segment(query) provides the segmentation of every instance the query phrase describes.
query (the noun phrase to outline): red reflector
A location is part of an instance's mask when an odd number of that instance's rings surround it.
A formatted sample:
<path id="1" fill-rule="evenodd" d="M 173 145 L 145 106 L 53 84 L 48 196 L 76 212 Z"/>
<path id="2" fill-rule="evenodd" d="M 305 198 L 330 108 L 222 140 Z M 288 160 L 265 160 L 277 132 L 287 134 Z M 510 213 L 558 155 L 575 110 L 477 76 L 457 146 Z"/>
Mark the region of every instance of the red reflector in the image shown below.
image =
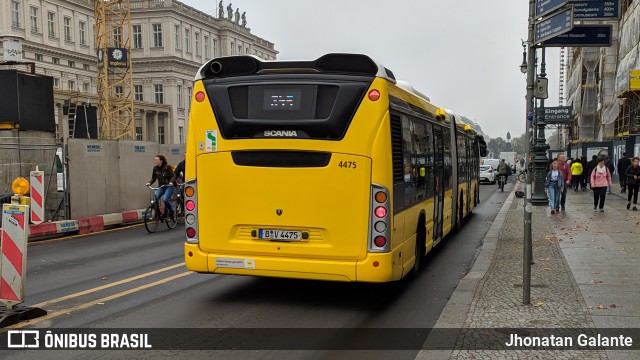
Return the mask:
<path id="1" fill-rule="evenodd" d="M 375 209 L 375 215 L 379 218 L 384 218 L 387 214 L 387 209 L 384 207 L 380 206 Z"/>
<path id="2" fill-rule="evenodd" d="M 193 253 L 190 251 L 189 250 L 188 255 L 189 257 L 193 257 Z"/>
<path id="3" fill-rule="evenodd" d="M 379 100 L 381 95 L 379 91 L 374 89 L 369 92 L 368 96 L 371 101 L 375 101 Z"/>
<path id="4" fill-rule="evenodd" d="M 374 244 L 378 247 L 384 247 L 386 244 L 386 238 L 382 236 L 376 236 L 374 240 Z"/>
<path id="5" fill-rule="evenodd" d="M 204 92 L 200 91 L 196 93 L 195 98 L 197 102 L 201 102 L 204 101 L 205 97 L 205 96 Z"/>
<path id="6" fill-rule="evenodd" d="M 185 204 L 185 208 L 189 211 L 193 211 L 195 208 L 195 202 L 191 200 L 188 200 Z"/>
<path id="7" fill-rule="evenodd" d="M 196 234 L 196 230 L 193 228 L 187 228 L 186 230 L 186 234 L 188 238 L 194 238 Z"/>
<path id="8" fill-rule="evenodd" d="M 379 262 L 378 261 L 374 261 L 373 263 L 373 267 L 378 267 L 379 266 Z"/>

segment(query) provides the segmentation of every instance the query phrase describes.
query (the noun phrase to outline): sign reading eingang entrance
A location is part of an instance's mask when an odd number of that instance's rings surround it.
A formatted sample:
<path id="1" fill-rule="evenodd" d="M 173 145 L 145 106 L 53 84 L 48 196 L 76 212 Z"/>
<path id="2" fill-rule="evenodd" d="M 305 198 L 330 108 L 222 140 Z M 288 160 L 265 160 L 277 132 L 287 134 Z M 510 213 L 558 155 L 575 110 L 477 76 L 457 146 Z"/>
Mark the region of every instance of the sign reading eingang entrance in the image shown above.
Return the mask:
<path id="1" fill-rule="evenodd" d="M 558 107 L 547 107 L 538 110 L 544 111 L 544 122 L 548 124 L 559 123 L 567 123 L 572 121 L 573 117 L 573 106 L 562 106 Z"/>

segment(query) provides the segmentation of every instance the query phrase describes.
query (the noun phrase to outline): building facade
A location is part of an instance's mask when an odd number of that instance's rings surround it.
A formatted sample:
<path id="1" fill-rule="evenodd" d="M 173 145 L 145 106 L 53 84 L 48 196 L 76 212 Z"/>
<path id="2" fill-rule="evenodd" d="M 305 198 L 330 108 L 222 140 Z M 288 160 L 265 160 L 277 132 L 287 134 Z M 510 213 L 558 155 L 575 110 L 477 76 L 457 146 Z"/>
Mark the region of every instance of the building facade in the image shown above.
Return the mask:
<path id="1" fill-rule="evenodd" d="M 252 54 L 267 60 L 274 60 L 278 54 L 273 43 L 253 35 L 247 26 L 226 17 L 215 17 L 174 0 L 139 0 L 130 2 L 131 12 L 131 31 L 129 35 L 132 60 L 136 139 L 170 144 L 184 143 L 194 76 L 198 68 L 209 58 L 239 54 Z M 97 64 L 95 42 L 95 24 L 93 2 L 86 0 L 0 0 L 0 37 L 21 38 L 23 50 L 23 61 L 35 63 L 37 73 L 53 76 L 56 118 L 60 140 L 68 135 L 63 108 L 65 103 L 97 103 Z"/>
<path id="2" fill-rule="evenodd" d="M 574 119 L 571 129 L 568 148 L 572 149 L 571 156 L 589 156 L 599 148 L 606 149 L 614 161 L 625 151 L 629 155 L 640 156 L 640 86 L 635 85 L 634 79 L 640 69 L 640 0 L 620 0 L 622 15 L 620 21 L 613 21 L 612 46 L 604 48 L 568 48 L 566 76 L 564 87 L 568 104 L 574 107 Z"/>

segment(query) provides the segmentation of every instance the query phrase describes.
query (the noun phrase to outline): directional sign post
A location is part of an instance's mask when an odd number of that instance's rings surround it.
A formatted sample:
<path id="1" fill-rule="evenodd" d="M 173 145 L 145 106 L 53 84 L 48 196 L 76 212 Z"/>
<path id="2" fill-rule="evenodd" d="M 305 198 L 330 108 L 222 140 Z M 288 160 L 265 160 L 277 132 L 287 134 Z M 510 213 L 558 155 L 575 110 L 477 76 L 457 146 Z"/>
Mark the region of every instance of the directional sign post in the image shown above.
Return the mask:
<path id="1" fill-rule="evenodd" d="M 575 25 L 572 30 L 564 34 L 555 37 L 544 42 L 544 47 L 609 47 L 612 43 L 612 25 Z"/>
<path id="2" fill-rule="evenodd" d="M 545 19 L 535 24 L 535 43 L 540 43 L 572 30 L 573 26 L 573 8 L 569 8 Z"/>
<path id="3" fill-rule="evenodd" d="M 558 9 L 564 6 L 568 3 L 568 0 L 536 0 L 536 6 L 535 8 L 536 12 L 535 14 L 537 19 L 545 15 L 549 14 Z"/>
<path id="4" fill-rule="evenodd" d="M 599 20 L 611 20 L 620 18 L 620 9 L 618 0 L 571 0 L 570 3 L 574 8 L 574 20 L 578 21 Z"/>

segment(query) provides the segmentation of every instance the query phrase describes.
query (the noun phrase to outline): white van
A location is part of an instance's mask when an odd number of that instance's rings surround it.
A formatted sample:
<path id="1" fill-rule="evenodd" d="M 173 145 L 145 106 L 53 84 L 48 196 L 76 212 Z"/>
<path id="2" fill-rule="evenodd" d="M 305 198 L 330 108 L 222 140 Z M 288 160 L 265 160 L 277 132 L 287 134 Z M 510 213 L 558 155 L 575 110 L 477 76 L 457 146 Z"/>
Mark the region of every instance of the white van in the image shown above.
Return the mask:
<path id="1" fill-rule="evenodd" d="M 481 159 L 480 165 L 488 165 L 492 166 L 493 169 L 497 169 L 499 162 L 500 164 L 500 159 Z"/>

